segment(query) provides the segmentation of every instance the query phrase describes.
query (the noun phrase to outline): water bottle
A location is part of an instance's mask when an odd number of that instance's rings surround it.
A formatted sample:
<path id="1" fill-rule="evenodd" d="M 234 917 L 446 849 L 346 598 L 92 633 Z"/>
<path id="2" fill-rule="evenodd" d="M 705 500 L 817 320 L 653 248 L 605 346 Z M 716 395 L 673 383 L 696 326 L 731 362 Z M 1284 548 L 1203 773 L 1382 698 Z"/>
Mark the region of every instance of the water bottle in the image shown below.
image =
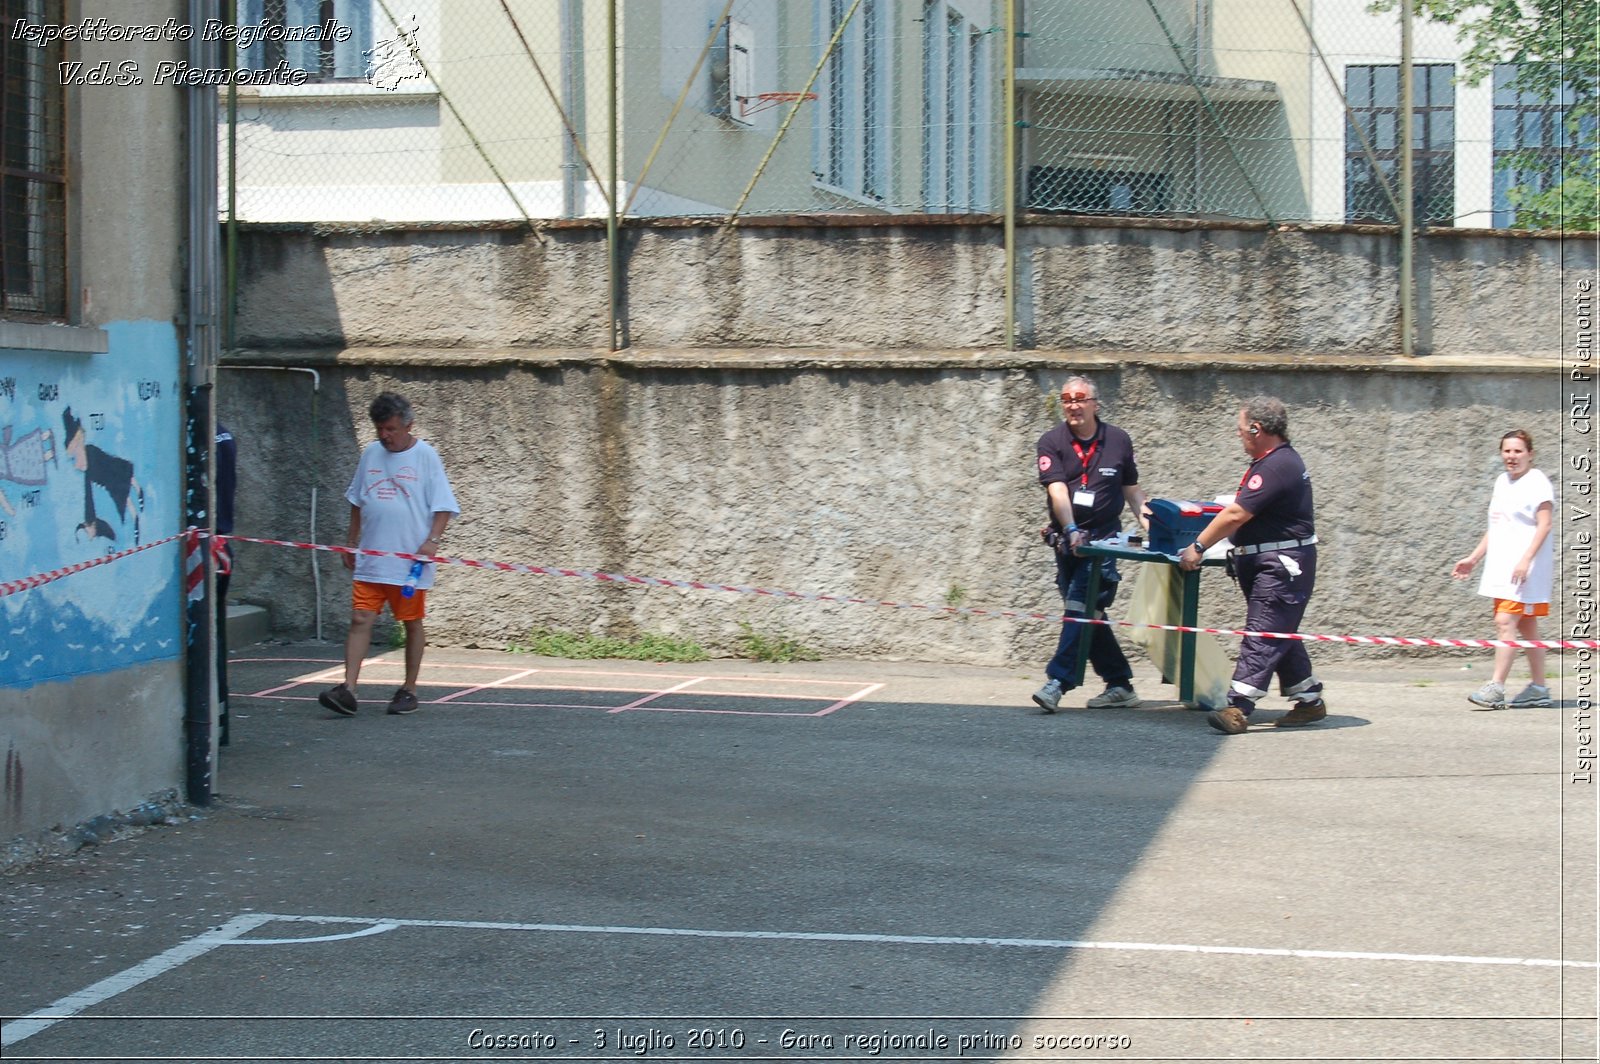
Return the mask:
<path id="1" fill-rule="evenodd" d="M 408 598 L 413 597 L 419 580 L 423 572 L 424 562 L 419 560 L 414 562 L 402 587 L 402 596 Z"/>

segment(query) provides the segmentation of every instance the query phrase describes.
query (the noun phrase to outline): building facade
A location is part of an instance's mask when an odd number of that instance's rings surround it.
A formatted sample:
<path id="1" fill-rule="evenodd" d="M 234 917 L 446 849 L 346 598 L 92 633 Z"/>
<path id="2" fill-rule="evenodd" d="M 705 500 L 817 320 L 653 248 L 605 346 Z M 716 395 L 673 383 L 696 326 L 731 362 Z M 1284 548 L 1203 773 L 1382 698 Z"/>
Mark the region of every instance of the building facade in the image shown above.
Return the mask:
<path id="1" fill-rule="evenodd" d="M 170 796 L 185 783 L 185 629 L 179 533 L 185 519 L 184 227 L 185 210 L 184 92 L 169 82 L 186 53 L 173 27 L 186 23 L 186 5 L 175 2 L 140 4 L 136 21 L 121 4 L 6 0 L 4 7 L 3 202 L 4 294 L 0 314 L 0 743 L 5 759 L 0 838 L 27 838 Z"/>

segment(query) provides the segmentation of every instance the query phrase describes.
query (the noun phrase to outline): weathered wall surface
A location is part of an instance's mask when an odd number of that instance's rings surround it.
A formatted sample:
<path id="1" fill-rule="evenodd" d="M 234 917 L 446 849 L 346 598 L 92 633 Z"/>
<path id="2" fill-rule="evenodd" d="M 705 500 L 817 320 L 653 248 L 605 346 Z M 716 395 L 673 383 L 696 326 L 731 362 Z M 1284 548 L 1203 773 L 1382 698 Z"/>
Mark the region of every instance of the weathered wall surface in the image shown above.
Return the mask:
<path id="1" fill-rule="evenodd" d="M 0 424 L 7 453 L 0 479 L 0 580 L 13 580 L 75 566 L 177 534 L 184 519 L 182 432 L 184 417 L 181 335 L 175 323 L 182 304 L 182 92 L 148 83 L 143 86 L 82 86 L 67 89 L 69 243 L 72 330 L 50 324 L 0 350 Z M 14 852 L 27 857 L 42 831 L 136 807 L 182 788 L 184 777 L 183 605 L 178 544 L 173 542 L 0 600 L 0 745 L 5 757 L 5 788 L 0 794 L 0 838 L 23 840 L 0 853 L 0 865 Z M 149 75 L 159 61 L 180 58 L 181 42 L 82 42 L 66 56 L 94 64 L 136 62 Z M 183 16 L 182 5 L 164 1 L 144 6 L 151 23 Z M 54 333 L 95 337 L 83 346 L 61 345 Z"/>
<path id="2" fill-rule="evenodd" d="M 1027 348 L 1151 353 L 1398 354 L 1398 251 L 1394 232 L 1353 228 L 1204 227 L 1179 223 L 1126 226 L 1042 223 L 1019 228 L 1018 321 Z M 736 228 L 659 224 L 625 230 L 625 335 L 631 347 L 889 350 L 995 349 L 1003 346 L 1005 260 L 998 226 L 964 221 L 910 225 L 863 219 L 855 223 L 801 220 Z M 419 347 L 458 350 L 605 348 L 609 343 L 604 230 L 569 224 L 544 230 L 322 231 L 288 227 L 251 228 L 241 244 L 238 345 L 245 348 Z M 1434 233 L 1417 240 L 1417 354 L 1451 357 L 1558 357 L 1563 275 L 1595 270 L 1595 242 L 1485 233 Z"/>
<path id="3" fill-rule="evenodd" d="M 1561 362 L 1564 274 L 1594 275 L 1594 243 L 1464 234 L 1419 241 L 1419 333 L 1432 357 L 1396 359 L 1393 233 L 1168 226 L 1025 225 L 1020 276 L 1024 327 L 1044 351 L 995 351 L 1003 324 L 1003 257 L 994 225 L 791 222 L 754 228 L 659 225 L 627 230 L 627 351 L 607 358 L 604 244 L 596 230 L 374 232 L 250 229 L 242 246 L 238 363 L 315 368 L 321 378 L 274 369 L 223 370 L 218 407 L 241 441 L 240 533 L 340 544 L 349 518 L 343 495 L 358 449 L 370 436 L 365 404 L 384 387 L 406 392 L 452 473 L 465 512 L 445 547 L 451 555 L 921 604 L 1057 614 L 1051 559 L 1036 534 L 1044 513 L 1034 473 L 1034 440 L 1058 418 L 1055 391 L 1070 372 L 1090 372 L 1101 385 L 1105 417 L 1131 431 L 1151 495 L 1205 498 L 1234 489 L 1244 462 L 1232 425 L 1239 402 L 1260 391 L 1282 395 L 1316 483 L 1324 550 L 1308 627 L 1323 632 L 1478 637 L 1491 631 L 1484 605 L 1447 575 L 1480 536 L 1501 432 L 1528 427 L 1554 481 L 1564 460 Z M 838 655 L 1039 665 L 1054 639 L 1049 621 L 963 617 L 933 612 L 450 569 L 430 606 L 434 639 L 499 646 L 541 625 L 622 635 L 660 630 L 729 650 L 745 624 Z M 349 582 L 337 557 L 245 545 L 234 597 L 268 606 L 281 631 L 343 635 Z M 1233 626 L 1241 616 L 1236 591 L 1217 574 L 1205 580 L 1204 623 Z"/>
<path id="4" fill-rule="evenodd" d="M 272 355 L 315 365 L 321 380 L 277 369 L 222 372 L 220 414 L 241 439 L 240 534 L 342 543 L 349 509 L 342 497 L 359 447 L 371 436 L 364 406 L 379 389 L 400 389 L 418 408 L 418 431 L 440 447 L 464 510 L 444 549 L 450 555 L 926 604 L 1056 613 L 1050 556 L 1036 537 L 1044 511 L 1034 472 L 1034 441 L 1057 417 L 1053 395 L 1070 372 L 1087 372 L 1101 385 L 1105 417 L 1133 433 L 1147 490 L 1158 497 L 1206 497 L 1235 488 L 1244 462 L 1232 424 L 1239 401 L 1260 391 L 1281 395 L 1291 407 L 1292 434 L 1314 474 L 1324 549 L 1307 628 L 1318 632 L 1482 637 L 1492 634 L 1484 602 L 1453 584 L 1448 569 L 1480 536 L 1501 432 L 1525 425 L 1539 442 L 1538 461 L 1557 481 L 1563 454 L 1560 368 L 1534 361 L 1501 367 L 1354 359 L 1310 360 L 1290 368 L 1277 359 L 1071 355 L 674 352 L 497 360 L 454 353 L 353 350 Z M 1053 647 L 1052 624 L 713 592 L 614 586 L 578 579 L 452 569 L 444 571 L 430 605 L 432 638 L 456 644 L 504 645 L 539 625 L 626 635 L 645 630 L 679 634 L 726 651 L 746 624 L 766 634 L 786 633 L 827 654 L 1038 666 Z M 268 606 L 279 629 L 304 634 L 316 623 L 310 566 L 319 565 L 325 635 L 341 638 L 348 611 L 348 576 L 334 556 L 243 544 L 234 598 Z M 1236 626 L 1242 615 L 1236 591 L 1221 574 L 1207 574 L 1201 623 Z M 1322 646 L 1316 656 L 1387 653 Z M 314 536 L 310 524 L 311 487 L 320 488 Z"/>
<path id="5" fill-rule="evenodd" d="M 1286 230 L 1173 228 L 1110 230 L 1079 227 L 1029 228 L 1023 259 L 1029 290 L 1022 309 L 1039 347 L 1192 352 L 1382 355 L 1399 351 L 1399 257 L 1393 234 L 1341 228 L 1315 228 Z M 1417 240 L 1415 352 L 1424 356 L 1557 356 L 1564 254 L 1571 270 L 1594 272 L 1594 244 L 1483 233 L 1441 233 Z"/>

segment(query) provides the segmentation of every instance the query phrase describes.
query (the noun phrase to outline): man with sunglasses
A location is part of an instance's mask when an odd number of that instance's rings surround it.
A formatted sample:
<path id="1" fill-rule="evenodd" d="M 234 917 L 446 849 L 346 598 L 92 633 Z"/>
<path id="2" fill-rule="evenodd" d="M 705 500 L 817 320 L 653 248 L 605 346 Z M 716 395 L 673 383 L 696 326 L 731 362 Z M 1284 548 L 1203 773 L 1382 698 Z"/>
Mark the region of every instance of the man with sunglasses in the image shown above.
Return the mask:
<path id="1" fill-rule="evenodd" d="M 1056 550 L 1057 583 L 1068 619 L 1089 617 L 1092 606 L 1084 602 L 1092 560 L 1075 555 L 1072 547 L 1113 536 L 1120 530 L 1122 510 L 1128 505 L 1143 526 L 1146 498 L 1141 488 L 1131 440 L 1124 430 L 1099 420 L 1098 393 L 1092 382 L 1076 375 L 1063 384 L 1060 396 L 1065 420 L 1041 436 L 1037 444 L 1038 477 L 1046 492 L 1050 524 L 1043 533 Z M 1088 708 L 1135 707 L 1141 701 L 1132 688 L 1132 669 L 1109 627 L 1064 620 L 1055 654 L 1046 666 L 1047 681 L 1032 697 L 1047 714 L 1057 711 L 1063 694 L 1073 687 L 1079 638 L 1090 638 L 1089 660 L 1107 688 L 1087 701 Z M 1091 610 L 1100 618 L 1114 598 L 1120 579 L 1114 559 L 1103 559 L 1100 592 Z"/>

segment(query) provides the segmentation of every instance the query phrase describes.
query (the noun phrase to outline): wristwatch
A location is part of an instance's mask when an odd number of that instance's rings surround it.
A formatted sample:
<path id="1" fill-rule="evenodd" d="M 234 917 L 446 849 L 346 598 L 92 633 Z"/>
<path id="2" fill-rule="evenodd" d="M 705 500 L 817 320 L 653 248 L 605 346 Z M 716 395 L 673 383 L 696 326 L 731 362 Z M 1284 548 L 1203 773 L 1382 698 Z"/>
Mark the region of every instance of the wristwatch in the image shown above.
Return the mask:
<path id="1" fill-rule="evenodd" d="M 1202 555 L 1206 554 L 1207 549 L 1201 542 L 1200 540 L 1196 539 L 1192 544 L 1193 549 L 1199 554 Z"/>

